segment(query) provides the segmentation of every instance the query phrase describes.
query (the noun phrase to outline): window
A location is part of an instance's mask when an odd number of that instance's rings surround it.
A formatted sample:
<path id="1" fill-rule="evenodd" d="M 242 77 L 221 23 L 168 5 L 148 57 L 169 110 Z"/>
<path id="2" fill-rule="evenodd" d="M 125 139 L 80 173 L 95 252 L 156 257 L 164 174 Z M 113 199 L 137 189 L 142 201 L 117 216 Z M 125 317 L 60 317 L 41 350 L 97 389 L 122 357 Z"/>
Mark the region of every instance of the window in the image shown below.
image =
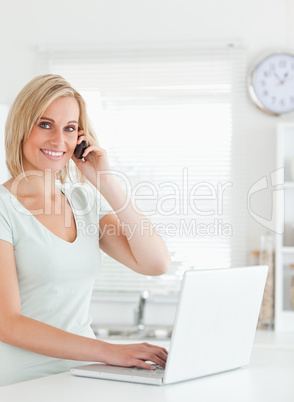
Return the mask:
<path id="1" fill-rule="evenodd" d="M 1 140 L 0 147 L 0 177 L 1 183 L 2 183 L 8 180 L 11 176 L 7 168 L 5 161 L 6 161 L 5 150 L 5 122 L 7 118 L 9 107 L 7 104 L 1 104 L 0 102 L 0 142 Z"/>
<path id="2" fill-rule="evenodd" d="M 101 146 L 107 150 L 112 168 L 118 172 L 117 179 L 165 240 L 172 256 L 172 269 L 162 277 L 147 277 L 134 273 L 103 253 L 102 266 L 95 285 L 97 291 L 121 291 L 130 292 L 148 289 L 158 293 L 177 294 L 183 273 L 186 269 L 217 268 L 244 265 L 246 261 L 246 227 L 244 210 L 247 206 L 245 186 L 245 143 L 243 105 L 246 96 L 245 85 L 246 53 L 243 47 L 231 44 L 220 46 L 147 47 L 139 49 L 135 47 L 121 49 L 101 48 L 85 50 L 40 49 L 38 73 L 56 73 L 65 77 L 86 99 L 88 110 Z"/>

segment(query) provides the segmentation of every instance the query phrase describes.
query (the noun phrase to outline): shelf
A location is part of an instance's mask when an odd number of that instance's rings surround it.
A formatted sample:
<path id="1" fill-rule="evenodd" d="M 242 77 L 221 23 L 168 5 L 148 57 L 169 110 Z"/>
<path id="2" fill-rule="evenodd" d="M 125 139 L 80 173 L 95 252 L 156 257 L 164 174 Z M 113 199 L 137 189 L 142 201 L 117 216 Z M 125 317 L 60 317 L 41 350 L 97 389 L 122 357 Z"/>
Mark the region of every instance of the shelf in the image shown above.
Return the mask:
<path id="1" fill-rule="evenodd" d="M 281 251 L 286 254 L 289 253 L 289 254 L 294 253 L 294 247 L 289 247 L 290 246 L 286 247 L 282 247 L 281 250 Z"/>
<path id="2" fill-rule="evenodd" d="M 294 181 L 289 181 L 285 182 L 282 186 L 282 188 L 285 188 L 294 189 Z"/>
<path id="3" fill-rule="evenodd" d="M 294 264 L 294 180 L 292 180 L 294 173 L 294 122 L 288 123 L 279 122 L 277 125 L 276 148 L 276 169 L 279 173 L 279 178 L 278 183 L 284 183 L 276 185 L 276 190 L 285 190 L 283 191 L 277 191 L 277 201 L 275 207 L 275 211 L 277 223 L 285 228 L 283 234 L 276 233 L 275 266 L 275 331 L 279 332 L 284 331 L 294 331 L 294 310 L 291 310 L 292 303 L 291 286 L 291 277 L 290 264 Z"/>

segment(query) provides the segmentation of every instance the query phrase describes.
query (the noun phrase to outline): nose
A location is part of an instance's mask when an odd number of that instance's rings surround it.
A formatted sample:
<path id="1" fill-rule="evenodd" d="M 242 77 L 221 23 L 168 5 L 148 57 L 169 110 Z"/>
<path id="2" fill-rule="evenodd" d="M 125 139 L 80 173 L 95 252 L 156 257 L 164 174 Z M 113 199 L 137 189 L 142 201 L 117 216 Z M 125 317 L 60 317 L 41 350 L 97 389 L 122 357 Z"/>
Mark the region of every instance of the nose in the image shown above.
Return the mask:
<path id="1" fill-rule="evenodd" d="M 64 144 L 64 136 L 63 129 L 60 127 L 56 127 L 56 128 L 52 134 L 51 138 L 50 139 L 51 144 L 58 148 L 63 146 Z"/>

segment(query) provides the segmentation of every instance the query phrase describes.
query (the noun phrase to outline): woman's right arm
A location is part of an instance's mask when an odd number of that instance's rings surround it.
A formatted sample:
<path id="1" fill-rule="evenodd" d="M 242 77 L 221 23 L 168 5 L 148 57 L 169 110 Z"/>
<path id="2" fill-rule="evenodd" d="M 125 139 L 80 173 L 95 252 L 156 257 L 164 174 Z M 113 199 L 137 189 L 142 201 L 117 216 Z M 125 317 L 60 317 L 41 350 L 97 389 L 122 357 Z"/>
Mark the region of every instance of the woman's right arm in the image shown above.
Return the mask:
<path id="1" fill-rule="evenodd" d="M 82 361 L 86 361 L 101 362 L 109 364 L 128 367 L 135 366 L 143 368 L 150 369 L 151 365 L 144 362 L 149 360 L 164 367 L 167 356 L 167 351 L 163 348 L 145 343 L 129 345 L 116 345 L 70 333 L 52 326 L 22 315 L 21 310 L 21 305 L 13 245 L 6 241 L 0 239 L 0 341 L 36 353 L 58 358 Z"/>

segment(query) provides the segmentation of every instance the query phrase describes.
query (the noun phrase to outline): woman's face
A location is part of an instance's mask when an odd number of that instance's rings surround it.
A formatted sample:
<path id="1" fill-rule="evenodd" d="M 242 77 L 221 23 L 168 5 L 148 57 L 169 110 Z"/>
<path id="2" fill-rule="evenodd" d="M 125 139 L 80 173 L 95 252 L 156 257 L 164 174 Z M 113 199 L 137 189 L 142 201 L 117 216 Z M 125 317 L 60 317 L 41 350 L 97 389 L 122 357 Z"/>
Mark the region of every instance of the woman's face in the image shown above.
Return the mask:
<path id="1" fill-rule="evenodd" d="M 31 132 L 28 138 L 23 145 L 23 165 L 25 171 L 32 170 L 40 170 L 51 169 L 51 173 L 56 173 L 64 167 L 70 159 L 76 146 L 78 135 L 79 105 L 76 98 L 69 96 L 64 97 L 60 97 L 55 100 L 48 106 L 39 120 L 35 123 Z"/>

